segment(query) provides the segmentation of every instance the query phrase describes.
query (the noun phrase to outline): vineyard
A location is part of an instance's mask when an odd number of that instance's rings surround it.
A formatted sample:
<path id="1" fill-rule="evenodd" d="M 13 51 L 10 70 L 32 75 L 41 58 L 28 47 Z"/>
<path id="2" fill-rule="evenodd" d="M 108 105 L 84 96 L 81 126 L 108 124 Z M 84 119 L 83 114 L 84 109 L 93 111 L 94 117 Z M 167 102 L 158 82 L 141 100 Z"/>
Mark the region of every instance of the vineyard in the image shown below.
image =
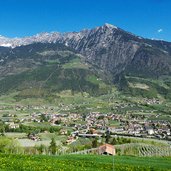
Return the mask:
<path id="1" fill-rule="evenodd" d="M 0 170 L 5 171 L 46 171 L 78 171 L 76 170 L 83 171 L 92 171 L 96 170 L 101 171 L 112 171 L 113 169 L 116 171 L 167 171 L 171 171 L 171 158 L 169 157 L 147 157 L 115 156 L 111 156 L 89 155 L 65 155 L 57 156 L 35 155 L 31 156 L 27 155 L 12 155 L 0 154 Z"/>
<path id="2" fill-rule="evenodd" d="M 116 154 L 119 155 L 128 155 L 142 157 L 148 157 L 159 156 L 157 157 L 163 156 L 167 157 L 171 156 L 171 148 L 168 146 L 160 146 L 150 145 L 142 143 L 127 143 L 129 144 L 115 145 L 116 150 Z M 91 149 L 79 151 L 72 153 L 73 154 L 98 154 L 98 148 L 93 148 Z"/>
<path id="3" fill-rule="evenodd" d="M 129 155 L 138 156 L 142 157 L 142 156 L 146 157 L 151 156 L 171 156 L 171 148 L 168 146 L 157 146 L 151 145 L 140 143 L 129 143 L 131 144 L 117 145 L 115 147 L 117 150 L 118 155 Z"/>

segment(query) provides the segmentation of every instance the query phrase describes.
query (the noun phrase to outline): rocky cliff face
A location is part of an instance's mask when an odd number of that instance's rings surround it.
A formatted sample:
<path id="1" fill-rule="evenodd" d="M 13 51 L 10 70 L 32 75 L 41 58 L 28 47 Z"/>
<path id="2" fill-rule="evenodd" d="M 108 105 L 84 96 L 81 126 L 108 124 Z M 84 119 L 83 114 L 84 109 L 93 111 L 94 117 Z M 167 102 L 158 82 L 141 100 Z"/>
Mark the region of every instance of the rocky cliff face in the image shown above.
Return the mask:
<path id="1" fill-rule="evenodd" d="M 62 44 L 67 47 L 74 49 L 78 53 L 82 54 L 82 58 L 91 65 L 97 70 L 104 73 L 109 79 L 113 81 L 118 75 L 123 74 L 129 74 L 141 76 L 157 77 L 161 75 L 170 74 L 171 72 L 171 43 L 162 41 L 151 40 L 136 36 L 132 34 L 114 26 L 109 24 L 104 25 L 91 30 L 84 30 L 80 32 L 73 32 L 61 34 L 59 33 L 44 33 L 31 37 L 10 39 L 0 36 L 0 45 L 10 47 L 6 49 L 2 48 L 0 51 L 1 55 L 1 61 L 5 60 L 2 53 L 8 49 L 12 55 L 16 58 L 25 54 L 25 49 L 29 46 L 22 46 L 36 43 L 46 43 L 53 44 L 58 43 Z M 16 48 L 22 53 L 17 54 Z M 6 54 L 5 58 L 8 58 L 9 54 L 5 53 Z M 30 49 L 29 53 L 34 49 L 33 45 L 32 50 Z M 50 48 L 50 44 L 46 49 Z"/>
<path id="2" fill-rule="evenodd" d="M 85 31 L 77 33 L 69 33 L 59 40 L 58 41 L 68 46 L 73 48 L 83 55 L 87 62 L 103 71 L 105 74 L 109 75 L 112 80 L 121 73 L 130 74 L 141 76 L 148 76 L 157 77 L 164 74 L 170 74 L 171 68 L 171 43 L 162 41 L 154 41 L 136 36 L 121 29 L 116 27 L 109 24 L 105 24 L 104 26 L 95 28 L 95 29 Z"/>

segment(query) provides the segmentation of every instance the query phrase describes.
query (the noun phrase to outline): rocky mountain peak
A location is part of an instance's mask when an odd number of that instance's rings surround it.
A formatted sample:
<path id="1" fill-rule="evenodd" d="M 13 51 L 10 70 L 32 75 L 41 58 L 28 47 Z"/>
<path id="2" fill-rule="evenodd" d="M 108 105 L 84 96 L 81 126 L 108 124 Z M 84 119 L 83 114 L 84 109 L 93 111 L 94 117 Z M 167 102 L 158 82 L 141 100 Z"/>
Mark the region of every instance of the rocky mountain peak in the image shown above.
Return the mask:
<path id="1" fill-rule="evenodd" d="M 107 23 L 106 24 L 105 22 L 104 27 L 115 29 L 117 29 L 119 28 L 111 24 Z"/>

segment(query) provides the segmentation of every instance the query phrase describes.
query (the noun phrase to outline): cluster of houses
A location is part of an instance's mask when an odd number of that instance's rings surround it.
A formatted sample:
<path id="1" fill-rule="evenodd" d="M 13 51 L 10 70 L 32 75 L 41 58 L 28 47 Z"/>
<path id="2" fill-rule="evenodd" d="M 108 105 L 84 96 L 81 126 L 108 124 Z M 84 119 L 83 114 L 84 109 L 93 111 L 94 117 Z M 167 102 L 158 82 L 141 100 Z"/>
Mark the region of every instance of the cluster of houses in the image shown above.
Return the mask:
<path id="1" fill-rule="evenodd" d="M 140 137 L 149 138 L 166 139 L 170 140 L 171 138 L 171 124 L 169 121 L 155 120 L 157 121 L 148 120 L 147 116 L 139 115 L 140 116 L 131 114 L 127 115 L 113 114 L 102 114 L 95 112 L 87 115 L 85 119 L 85 124 L 74 126 L 78 128 L 77 131 L 73 132 L 75 136 L 76 135 L 83 137 L 98 137 L 103 135 L 106 131 L 107 130 L 112 134 L 118 135 Z M 115 121 L 119 124 L 115 125 L 110 124 L 110 121 Z"/>
<path id="2" fill-rule="evenodd" d="M 97 112 L 92 112 L 88 114 L 84 115 L 79 114 L 75 113 L 66 114 L 60 113 L 55 113 L 53 108 L 50 109 L 51 112 L 35 112 L 26 116 L 21 118 L 17 118 L 16 116 L 3 116 L 1 119 L 5 124 L 9 126 L 9 128 L 14 129 L 19 128 L 19 124 L 26 122 L 39 122 L 37 123 L 44 122 L 48 122 L 53 126 L 59 125 L 62 128 L 60 132 L 61 135 L 67 135 L 68 137 L 67 143 L 71 143 L 71 142 L 75 141 L 75 136 L 90 137 L 96 137 L 101 136 L 108 130 L 111 134 L 115 134 L 128 136 L 143 137 L 163 139 L 171 140 L 171 122 L 164 120 L 158 120 L 158 115 L 154 113 L 151 113 L 148 115 L 140 113 L 141 114 L 135 114 L 128 112 L 125 114 L 119 114 L 107 113 L 105 114 Z M 29 106 L 22 106 L 16 105 L 14 110 L 25 110 L 29 108 L 40 109 L 45 111 L 46 107 L 41 106 L 37 107 Z M 157 99 L 143 99 L 148 103 L 160 103 Z M 118 107 L 125 107 L 130 105 L 128 104 L 124 105 L 118 103 Z M 68 129 L 73 130 L 69 136 L 68 134 Z M 153 116 L 156 117 L 156 120 L 149 119 Z"/>
<path id="3" fill-rule="evenodd" d="M 156 121 L 148 121 L 150 122 L 144 121 L 130 121 L 129 123 L 127 122 L 121 122 L 121 126 L 117 127 L 108 127 L 108 128 L 111 133 L 115 133 L 115 134 L 139 137 L 156 138 L 162 139 L 166 139 L 171 137 L 171 132 L 170 125 L 171 127 L 170 123 L 166 122 Z"/>
<path id="4" fill-rule="evenodd" d="M 69 127 L 73 129 L 73 131 L 68 137 L 67 143 L 71 143 L 71 142 L 75 141 L 75 137 L 79 136 L 80 137 L 101 137 L 107 130 L 112 134 L 123 135 L 127 136 L 142 137 L 152 138 L 163 139 L 170 139 L 171 137 L 171 123 L 168 121 L 157 120 L 155 121 L 148 120 L 148 117 L 143 115 L 137 115 L 129 114 L 125 115 L 115 114 L 102 114 L 98 112 L 94 112 L 87 114 L 86 117 L 83 117 L 79 114 L 59 115 L 53 116 L 53 120 L 61 119 L 60 120 L 60 124 L 66 127 Z M 116 125 L 112 125 L 110 121 L 116 121 L 117 123 Z M 54 124 L 55 126 L 55 122 L 51 122 Z M 66 129 L 62 129 L 64 133 L 64 131 Z"/>

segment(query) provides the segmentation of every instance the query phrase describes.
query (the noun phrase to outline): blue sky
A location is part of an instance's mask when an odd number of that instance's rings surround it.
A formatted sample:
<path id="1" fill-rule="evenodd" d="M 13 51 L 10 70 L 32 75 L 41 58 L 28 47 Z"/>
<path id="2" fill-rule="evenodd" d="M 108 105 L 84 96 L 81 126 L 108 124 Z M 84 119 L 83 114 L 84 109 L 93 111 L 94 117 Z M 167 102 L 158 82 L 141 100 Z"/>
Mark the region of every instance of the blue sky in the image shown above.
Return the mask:
<path id="1" fill-rule="evenodd" d="M 131 32 L 144 37 L 160 39 L 171 41 L 171 0 L 0 0 L 0 35 L 11 37 L 20 37 L 33 35 L 40 32 L 60 31 L 61 32 L 74 31 L 78 31 L 85 28 L 91 28 L 102 25 L 105 23 L 110 23 Z"/>

